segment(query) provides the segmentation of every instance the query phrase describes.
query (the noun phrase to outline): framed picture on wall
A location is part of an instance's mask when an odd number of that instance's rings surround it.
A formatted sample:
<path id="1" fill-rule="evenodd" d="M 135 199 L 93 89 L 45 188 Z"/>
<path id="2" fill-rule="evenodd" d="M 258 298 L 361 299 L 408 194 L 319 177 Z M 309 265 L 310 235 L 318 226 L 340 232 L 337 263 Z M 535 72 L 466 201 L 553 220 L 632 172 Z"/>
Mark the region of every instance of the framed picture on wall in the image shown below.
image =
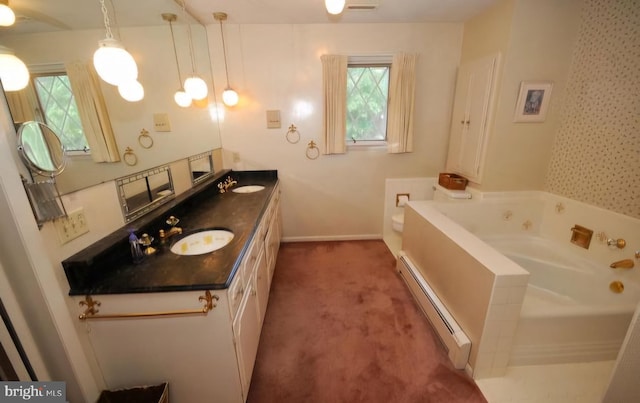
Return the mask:
<path id="1" fill-rule="evenodd" d="M 514 122 L 543 122 L 545 119 L 550 100 L 553 83 L 542 81 L 523 81 L 521 83 L 514 116 Z"/>

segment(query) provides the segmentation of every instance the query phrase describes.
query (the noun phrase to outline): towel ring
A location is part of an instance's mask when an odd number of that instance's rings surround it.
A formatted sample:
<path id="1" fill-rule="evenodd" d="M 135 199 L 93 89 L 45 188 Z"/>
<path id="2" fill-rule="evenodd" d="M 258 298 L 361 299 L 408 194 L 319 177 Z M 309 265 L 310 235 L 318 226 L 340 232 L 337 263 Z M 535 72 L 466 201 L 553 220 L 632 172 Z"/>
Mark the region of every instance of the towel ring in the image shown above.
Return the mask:
<path id="1" fill-rule="evenodd" d="M 138 163 L 137 157 L 133 150 L 129 147 L 127 147 L 123 155 L 123 159 L 126 164 L 130 166 L 134 166 Z"/>
<path id="2" fill-rule="evenodd" d="M 314 141 L 310 141 L 308 144 L 306 152 L 306 157 L 311 160 L 314 160 L 318 158 L 320 154 L 320 150 L 319 149 Z"/>
<path id="3" fill-rule="evenodd" d="M 146 129 L 142 129 L 138 138 L 138 143 L 139 141 L 140 146 L 146 149 L 150 149 L 154 144 L 153 138 L 149 135 L 149 133 Z"/>
<path id="4" fill-rule="evenodd" d="M 298 143 L 300 139 L 300 135 L 295 125 L 291 124 L 286 134 L 286 138 L 289 143 L 294 144 Z M 296 137 L 295 141 L 291 139 L 295 137 L 290 137 L 290 135 L 298 136 Z"/>

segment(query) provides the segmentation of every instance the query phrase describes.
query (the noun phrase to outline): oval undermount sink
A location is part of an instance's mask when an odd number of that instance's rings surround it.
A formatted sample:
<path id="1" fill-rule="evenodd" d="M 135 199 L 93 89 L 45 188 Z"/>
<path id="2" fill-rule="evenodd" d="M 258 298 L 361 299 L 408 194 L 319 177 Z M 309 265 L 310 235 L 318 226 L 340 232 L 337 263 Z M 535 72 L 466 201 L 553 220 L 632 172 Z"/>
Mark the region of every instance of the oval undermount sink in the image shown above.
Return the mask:
<path id="1" fill-rule="evenodd" d="M 233 232 L 227 230 L 218 229 L 214 230 L 205 230 L 191 234 L 179 240 L 171 246 L 171 252 L 178 255 L 199 255 L 209 253 L 222 248 L 231 242 L 234 237 Z"/>
<path id="2" fill-rule="evenodd" d="M 239 193 L 251 193 L 260 191 L 264 189 L 265 187 L 261 185 L 245 185 L 247 186 L 243 186 L 237 187 L 232 189 L 232 192 Z"/>

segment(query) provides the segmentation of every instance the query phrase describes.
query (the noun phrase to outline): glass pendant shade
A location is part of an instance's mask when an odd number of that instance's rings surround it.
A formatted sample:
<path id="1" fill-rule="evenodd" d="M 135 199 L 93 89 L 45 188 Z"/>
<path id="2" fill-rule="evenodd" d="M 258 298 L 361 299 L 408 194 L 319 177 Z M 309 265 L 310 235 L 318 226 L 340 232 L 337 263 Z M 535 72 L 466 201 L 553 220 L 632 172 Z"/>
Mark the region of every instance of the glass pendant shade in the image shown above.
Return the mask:
<path id="1" fill-rule="evenodd" d="M 94 54 L 93 58 L 94 66 L 101 79 L 110 84 L 118 86 L 121 83 L 136 81 L 138 76 L 138 71 L 136 63 L 130 53 L 126 51 L 121 43 L 117 40 L 113 38 L 105 38 L 99 42 L 99 47 Z"/>
<path id="2" fill-rule="evenodd" d="M 186 93 L 194 100 L 200 100 L 207 97 L 208 91 L 207 85 L 204 80 L 197 76 L 191 76 L 185 80 L 184 87 Z"/>
<path id="3" fill-rule="evenodd" d="M 144 89 L 142 85 L 136 80 L 132 80 L 121 83 L 118 87 L 118 91 L 122 98 L 130 102 L 136 102 L 142 100 L 144 97 Z"/>
<path id="4" fill-rule="evenodd" d="M 192 99 L 183 89 L 179 89 L 174 95 L 174 99 L 176 103 L 177 104 L 181 107 L 185 108 L 190 106 L 192 103 Z"/>
<path id="5" fill-rule="evenodd" d="M 236 91 L 230 88 L 226 88 L 222 95 L 222 96 L 224 104 L 228 106 L 235 106 L 239 101 L 239 97 Z"/>
<path id="6" fill-rule="evenodd" d="M 341 13 L 343 10 L 345 6 L 345 0 L 325 0 L 325 5 L 328 13 L 336 15 Z"/>
<path id="7" fill-rule="evenodd" d="M 10 26 L 14 24 L 15 22 L 15 15 L 11 8 L 6 4 L 0 4 L 0 26 Z"/>
<path id="8" fill-rule="evenodd" d="M 9 92 L 23 90 L 28 84 L 30 75 L 26 65 L 7 48 L 0 46 L 0 79 L 5 91 Z"/>

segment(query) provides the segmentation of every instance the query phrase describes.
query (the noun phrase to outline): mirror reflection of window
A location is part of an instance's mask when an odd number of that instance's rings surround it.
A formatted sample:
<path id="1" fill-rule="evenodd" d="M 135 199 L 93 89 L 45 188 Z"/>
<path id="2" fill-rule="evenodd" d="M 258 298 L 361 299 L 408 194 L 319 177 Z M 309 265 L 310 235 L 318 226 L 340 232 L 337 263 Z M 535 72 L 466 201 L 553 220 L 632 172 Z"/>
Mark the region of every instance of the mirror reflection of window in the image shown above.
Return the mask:
<path id="1" fill-rule="evenodd" d="M 52 128 L 60 137 L 66 151 L 71 155 L 79 153 L 85 154 L 89 152 L 89 146 L 81 122 L 77 105 L 74 97 L 69 79 L 65 72 L 36 75 L 33 77 L 33 81 L 38 101 L 46 124 Z"/>

